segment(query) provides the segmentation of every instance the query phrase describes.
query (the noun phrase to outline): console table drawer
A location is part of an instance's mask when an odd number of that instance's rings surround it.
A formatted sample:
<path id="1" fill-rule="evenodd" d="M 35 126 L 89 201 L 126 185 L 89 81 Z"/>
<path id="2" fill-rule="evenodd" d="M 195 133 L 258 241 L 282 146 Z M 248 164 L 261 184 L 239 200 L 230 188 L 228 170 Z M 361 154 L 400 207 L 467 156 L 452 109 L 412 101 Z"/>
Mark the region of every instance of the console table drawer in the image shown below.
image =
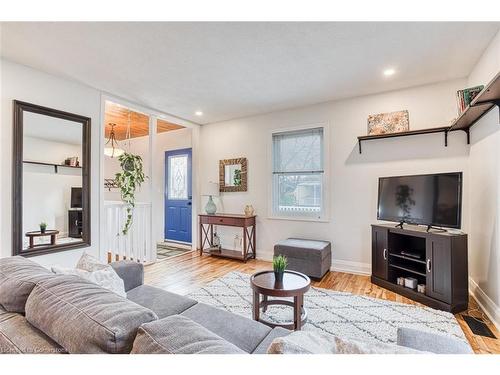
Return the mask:
<path id="1" fill-rule="evenodd" d="M 234 226 L 244 226 L 245 220 L 244 218 L 222 217 L 219 216 L 209 217 L 206 216 L 204 222 L 207 224 L 219 225 Z"/>

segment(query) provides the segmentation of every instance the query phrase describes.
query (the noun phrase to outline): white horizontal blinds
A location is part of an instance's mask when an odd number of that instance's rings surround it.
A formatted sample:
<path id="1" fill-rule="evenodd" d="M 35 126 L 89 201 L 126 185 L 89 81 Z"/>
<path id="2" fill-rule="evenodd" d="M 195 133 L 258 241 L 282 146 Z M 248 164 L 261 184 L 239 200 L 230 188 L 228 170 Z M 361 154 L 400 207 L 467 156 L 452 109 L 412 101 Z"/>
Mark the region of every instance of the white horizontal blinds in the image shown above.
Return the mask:
<path id="1" fill-rule="evenodd" d="M 273 134 L 273 206 L 274 214 L 278 216 L 303 216 L 320 218 L 322 214 L 323 197 L 324 151 L 323 128 L 313 128 L 295 131 L 283 132 Z"/>

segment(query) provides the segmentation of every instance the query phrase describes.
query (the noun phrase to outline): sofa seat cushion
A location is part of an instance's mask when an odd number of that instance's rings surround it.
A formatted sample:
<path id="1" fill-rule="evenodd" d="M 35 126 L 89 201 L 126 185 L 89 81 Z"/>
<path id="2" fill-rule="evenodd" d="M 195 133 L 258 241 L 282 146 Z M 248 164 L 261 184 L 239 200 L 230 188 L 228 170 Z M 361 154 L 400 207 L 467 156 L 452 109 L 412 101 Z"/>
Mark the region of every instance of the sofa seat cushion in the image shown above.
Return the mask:
<path id="1" fill-rule="evenodd" d="M 4 307 L 6 311 L 13 312 L 24 313 L 27 299 L 32 290 L 38 282 L 54 276 L 52 272 L 36 263 L 21 256 L 0 258 L 0 304 Z"/>
<path id="2" fill-rule="evenodd" d="M 246 354 L 245 352 L 188 318 L 180 315 L 174 315 L 169 317 L 142 325 L 139 329 L 133 345 L 132 354 Z"/>
<path id="3" fill-rule="evenodd" d="M 219 336 L 235 345 L 247 353 L 252 353 L 270 332 L 271 328 L 261 323 L 233 313 L 210 306 L 202 303 L 199 303 L 180 314 L 189 318 Z"/>
<path id="4" fill-rule="evenodd" d="M 53 278 L 39 282 L 35 287 L 30 295 L 26 304 L 26 317 L 31 324 L 45 333 L 71 353 L 127 353 L 131 351 L 134 338 L 140 325 L 157 319 L 156 314 L 150 310 L 109 291 L 76 276 L 64 275 L 55 275 Z"/>
<path id="5" fill-rule="evenodd" d="M 286 329 L 281 327 L 274 327 L 264 339 L 257 347 L 252 353 L 253 354 L 267 354 L 267 351 L 270 345 L 272 344 L 273 340 L 279 338 L 288 336 L 292 331 Z"/>
<path id="6" fill-rule="evenodd" d="M 16 354 L 20 353 L 31 354 L 52 354 L 65 353 L 65 350 L 43 333 L 31 325 L 29 323 L 25 317 L 18 313 L 7 312 L 0 305 L 0 353 L 5 354 Z"/>
<path id="7" fill-rule="evenodd" d="M 153 311 L 161 319 L 168 316 L 179 314 L 191 307 L 197 303 L 195 300 L 179 295 L 154 287 L 147 285 L 142 285 L 127 292 L 127 298 L 132 301 Z"/>

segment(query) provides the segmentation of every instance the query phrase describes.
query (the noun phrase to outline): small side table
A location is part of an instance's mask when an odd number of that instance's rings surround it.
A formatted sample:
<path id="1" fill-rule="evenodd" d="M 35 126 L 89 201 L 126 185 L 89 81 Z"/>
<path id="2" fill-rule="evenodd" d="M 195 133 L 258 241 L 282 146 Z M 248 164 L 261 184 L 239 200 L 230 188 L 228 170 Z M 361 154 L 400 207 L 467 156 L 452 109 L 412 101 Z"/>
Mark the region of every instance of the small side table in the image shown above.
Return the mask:
<path id="1" fill-rule="evenodd" d="M 285 271 L 283 277 L 283 283 L 277 283 L 273 271 L 261 271 L 252 275 L 250 281 L 253 292 L 253 319 L 274 328 L 278 326 L 288 329 L 300 330 L 302 326 L 307 320 L 307 312 L 303 305 L 304 301 L 304 295 L 310 288 L 310 280 L 308 276 L 295 271 Z M 260 317 L 260 308 L 264 313 L 269 305 L 284 305 L 293 307 L 293 321 L 281 323 L 272 323 Z M 288 300 L 278 299 L 267 300 L 269 296 L 274 297 L 293 297 L 293 302 Z M 263 295 L 263 300 L 260 302 L 260 295 Z"/>
<path id="2" fill-rule="evenodd" d="M 59 232 L 58 230 L 47 230 L 43 233 L 40 231 L 35 231 L 27 232 L 26 231 L 25 236 L 29 238 L 29 248 L 31 249 L 38 246 L 47 246 L 47 244 L 43 244 L 35 245 L 34 242 L 34 238 L 37 237 L 43 237 L 50 236 L 50 245 L 55 245 L 56 243 L 56 235 L 60 233 Z"/>

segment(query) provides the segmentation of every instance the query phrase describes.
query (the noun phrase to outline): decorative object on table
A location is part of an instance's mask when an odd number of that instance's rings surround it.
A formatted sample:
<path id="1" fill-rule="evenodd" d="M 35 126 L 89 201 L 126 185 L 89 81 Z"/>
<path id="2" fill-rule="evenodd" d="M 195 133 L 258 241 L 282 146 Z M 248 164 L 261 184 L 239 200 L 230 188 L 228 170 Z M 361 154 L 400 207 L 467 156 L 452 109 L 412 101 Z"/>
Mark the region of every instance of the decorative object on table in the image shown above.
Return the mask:
<path id="1" fill-rule="evenodd" d="M 304 306 L 308 313 L 307 322 L 301 329 L 305 331 L 315 331 L 343 337 L 361 340 L 372 343 L 396 343 L 398 327 L 409 327 L 430 332 L 439 333 L 448 337 L 453 337 L 467 343 L 464 333 L 453 314 L 420 305 L 404 303 L 328 289 L 319 288 L 311 286 L 309 290 L 304 296 Z M 247 273 L 237 272 L 230 272 L 189 293 L 188 297 L 202 303 L 250 318 L 252 317 L 252 305 L 253 291 L 249 282 L 249 277 Z M 274 323 L 281 323 L 288 322 L 290 318 L 290 306 L 274 306 L 266 311 L 260 310 L 260 317 Z M 270 271 L 270 279 L 273 279 L 272 271 Z M 376 310 L 376 318 L 372 315 Z"/>
<path id="2" fill-rule="evenodd" d="M 417 290 L 420 294 L 421 293 L 425 294 L 426 289 L 426 285 L 424 284 L 418 284 L 417 286 Z"/>
<path id="3" fill-rule="evenodd" d="M 133 209 L 135 206 L 135 194 L 137 190 L 145 180 L 146 177 L 143 171 L 143 165 L 141 156 L 126 152 L 118 157 L 120 163 L 121 171 L 115 174 L 115 180 L 121 194 L 121 198 L 127 205 L 127 219 L 122 230 L 123 235 L 127 234 L 132 224 L 133 218 Z"/>
<path id="4" fill-rule="evenodd" d="M 412 277 L 406 277 L 404 286 L 411 289 L 415 289 L 417 288 L 418 280 Z"/>
<path id="5" fill-rule="evenodd" d="M 48 223 L 42 222 L 39 225 L 40 231 L 43 235 L 46 232 L 47 224 Z"/>
<path id="6" fill-rule="evenodd" d="M 283 276 L 286 268 L 288 264 L 287 258 L 286 257 L 282 255 L 278 255 L 278 256 L 273 257 L 273 263 L 272 261 L 275 279 L 277 283 L 282 283 L 283 281 Z"/>
<path id="7" fill-rule="evenodd" d="M 244 210 L 245 216 L 249 217 L 254 215 L 255 211 L 252 205 L 246 205 Z"/>
<path id="8" fill-rule="evenodd" d="M 254 320 L 259 321 L 271 327 L 280 327 L 293 330 L 300 330 L 307 320 L 307 312 L 304 306 L 304 295 L 310 288 L 311 281 L 308 276 L 295 271 L 284 271 L 283 276 L 286 282 L 282 282 L 278 283 L 273 276 L 271 271 L 261 271 L 252 275 L 250 279 L 250 284 L 253 291 L 253 312 L 252 316 Z M 260 308 L 265 313 L 269 305 L 281 305 L 293 307 L 293 319 L 278 323 L 260 317 Z M 281 298 L 294 297 L 292 301 Z M 267 300 L 269 296 L 275 297 L 271 300 Z M 264 296 L 262 302 L 260 300 L 260 295 Z"/>
<path id="9" fill-rule="evenodd" d="M 242 158 L 229 159 L 219 160 L 219 176 L 220 192 L 240 192 L 247 191 L 247 176 L 248 174 L 247 159 L 242 157 Z"/>
<path id="10" fill-rule="evenodd" d="M 112 157 L 110 158 L 118 157 L 125 153 L 125 150 L 119 147 L 119 143 L 116 139 L 114 128 L 117 125 L 113 123 L 110 123 L 107 125 L 111 127 L 109 134 L 109 137 L 105 145 L 104 150 L 104 154 L 107 156 Z M 129 132 L 127 129 L 127 133 L 129 134 Z M 130 117 L 130 112 L 129 115 Z"/>
<path id="11" fill-rule="evenodd" d="M 458 90 L 456 96 L 458 113 L 459 115 L 465 111 L 465 110 L 470 104 L 477 95 L 483 90 L 484 86 L 485 85 L 474 86 L 476 87 L 467 88 L 462 90 Z"/>
<path id="12" fill-rule="evenodd" d="M 409 114 L 407 110 L 393 112 L 377 114 L 368 116 L 368 135 L 376 135 L 409 131 Z"/>
<path id="13" fill-rule="evenodd" d="M 401 286 L 405 286 L 405 278 L 403 277 L 397 277 L 397 284 Z"/>
<path id="14" fill-rule="evenodd" d="M 205 208 L 206 213 L 210 215 L 214 215 L 216 213 L 217 209 L 217 208 L 212 198 L 215 196 L 219 196 L 219 184 L 213 182 L 209 182 L 209 183 L 205 185 L 205 187 L 204 191 L 202 195 L 204 196 L 208 196 L 209 197 L 206 205 Z"/>
<path id="15" fill-rule="evenodd" d="M 212 247 L 217 249 L 217 251 L 221 251 L 221 240 L 216 230 L 214 232 L 212 244 Z"/>

